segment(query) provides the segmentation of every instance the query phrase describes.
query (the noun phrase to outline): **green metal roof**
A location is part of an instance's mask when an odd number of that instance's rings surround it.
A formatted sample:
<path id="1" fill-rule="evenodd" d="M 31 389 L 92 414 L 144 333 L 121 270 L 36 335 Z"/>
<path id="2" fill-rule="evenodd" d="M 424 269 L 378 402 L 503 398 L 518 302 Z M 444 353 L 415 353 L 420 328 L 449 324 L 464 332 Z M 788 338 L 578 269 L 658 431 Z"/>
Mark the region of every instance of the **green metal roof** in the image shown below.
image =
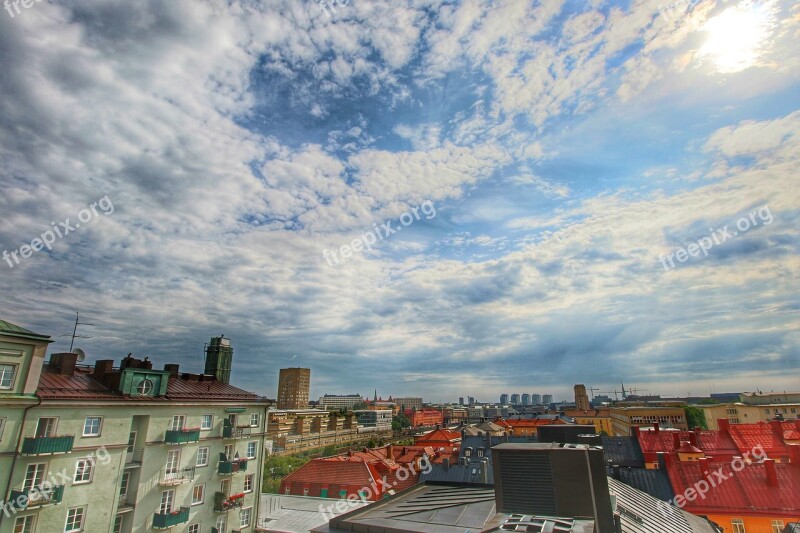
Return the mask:
<path id="1" fill-rule="evenodd" d="M 0 334 L 4 335 L 27 338 L 39 340 L 50 340 L 49 336 L 36 333 L 1 319 L 0 320 Z"/>

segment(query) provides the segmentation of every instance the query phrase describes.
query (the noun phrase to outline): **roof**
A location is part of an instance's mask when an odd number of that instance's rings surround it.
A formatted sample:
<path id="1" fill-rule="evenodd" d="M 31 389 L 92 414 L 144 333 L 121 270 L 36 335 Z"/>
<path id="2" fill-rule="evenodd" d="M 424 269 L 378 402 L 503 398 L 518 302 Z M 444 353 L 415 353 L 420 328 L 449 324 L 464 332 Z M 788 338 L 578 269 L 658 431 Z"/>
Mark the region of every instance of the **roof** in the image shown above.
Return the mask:
<path id="1" fill-rule="evenodd" d="M 320 512 L 321 505 L 328 517 L 343 514 L 336 510 L 335 501 L 328 498 L 324 498 L 271 494 L 262 494 L 257 525 L 260 531 L 275 532 L 304 533 L 327 522 L 327 517 Z M 367 503 L 360 500 L 349 500 L 345 513 L 355 508 L 363 507 Z"/>
<path id="2" fill-rule="evenodd" d="M 730 461 L 710 461 L 705 465 L 698 461 L 682 462 L 674 460 L 668 462 L 667 468 L 672 486 L 677 494 L 683 494 L 686 490 L 705 477 L 703 472 L 721 472 L 725 479 L 721 479 L 715 474 L 716 485 L 705 496 L 686 503 L 685 509 L 696 514 L 707 514 L 740 512 L 752 515 L 763 513 L 773 516 L 796 516 L 798 503 L 800 499 L 800 469 L 795 465 L 774 463 L 779 486 L 768 485 L 764 462 L 745 466 L 740 472 L 733 472 Z"/>
<path id="3" fill-rule="evenodd" d="M 619 436 L 620 437 L 602 436 L 601 440 L 606 460 L 616 465 L 631 467 L 644 467 L 644 457 L 640 446 L 638 440 L 633 437 Z"/>
<path id="4" fill-rule="evenodd" d="M 692 445 L 688 442 L 684 442 L 676 451 L 680 453 L 703 453 L 702 450 Z"/>
<path id="5" fill-rule="evenodd" d="M 730 435 L 740 452 L 750 451 L 759 446 L 765 450 L 769 457 L 775 458 L 788 455 L 788 450 L 783 441 L 784 422 L 779 422 L 775 421 L 770 423 L 762 422 L 747 424 L 729 424 L 729 431 Z M 784 429 L 791 429 L 788 426 Z"/>
<path id="6" fill-rule="evenodd" d="M 200 381 L 191 380 L 176 376 L 170 377 L 166 397 L 134 397 L 122 395 L 91 378 L 93 371 L 91 367 L 77 366 L 73 375 L 63 375 L 50 365 L 45 365 L 42 370 L 36 395 L 45 400 L 94 400 L 151 402 L 188 401 L 222 401 L 253 402 L 266 401 L 260 396 L 216 380 Z"/>
<path id="7" fill-rule="evenodd" d="M 671 452 L 676 450 L 674 435 L 678 435 L 679 442 L 691 442 L 693 438 L 696 442 L 695 446 L 707 454 L 718 458 L 723 457 L 732 458 L 741 453 L 731 436 L 724 432 L 715 430 L 682 431 L 667 429 L 661 429 L 657 431 L 640 431 L 638 441 L 643 453 L 652 454 L 659 452 Z"/>
<path id="8" fill-rule="evenodd" d="M 344 486 L 371 487 L 375 482 L 375 473 L 371 470 L 366 462 L 358 460 L 337 460 L 329 458 L 313 459 L 284 478 L 282 483 L 304 483 L 311 484 L 316 483 L 329 484 L 333 483 Z"/>
<path id="9" fill-rule="evenodd" d="M 612 467 L 607 467 L 607 474 L 617 480 L 658 499 L 664 501 L 670 501 L 675 495 L 671 486 L 668 474 L 665 470 L 640 468 L 622 467 L 615 469 Z"/>
<path id="10" fill-rule="evenodd" d="M 50 336 L 39 334 L 4 320 L 0 319 L 0 334 L 8 336 L 26 338 L 37 340 L 50 340 Z"/>
<path id="11" fill-rule="evenodd" d="M 438 428 L 433 431 L 427 433 L 420 436 L 415 437 L 415 442 L 418 444 L 423 444 L 426 442 L 453 442 L 461 440 L 461 433 L 459 432 Z"/>

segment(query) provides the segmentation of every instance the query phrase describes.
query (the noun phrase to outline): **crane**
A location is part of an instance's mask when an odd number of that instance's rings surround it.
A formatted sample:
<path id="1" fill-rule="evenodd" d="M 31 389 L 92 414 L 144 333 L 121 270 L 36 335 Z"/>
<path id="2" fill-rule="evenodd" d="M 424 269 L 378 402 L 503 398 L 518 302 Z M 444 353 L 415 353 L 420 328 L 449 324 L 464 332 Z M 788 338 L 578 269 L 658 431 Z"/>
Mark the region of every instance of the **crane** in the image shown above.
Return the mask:
<path id="1" fill-rule="evenodd" d="M 612 394 L 612 392 L 615 396 L 615 400 L 618 400 L 618 394 L 623 394 L 624 397 L 625 392 L 623 391 L 613 390 L 611 391 L 604 391 L 603 394 Z"/>
<path id="2" fill-rule="evenodd" d="M 592 399 L 594 399 L 594 391 L 599 391 L 599 388 L 587 387 L 587 388 L 590 392 Z"/>

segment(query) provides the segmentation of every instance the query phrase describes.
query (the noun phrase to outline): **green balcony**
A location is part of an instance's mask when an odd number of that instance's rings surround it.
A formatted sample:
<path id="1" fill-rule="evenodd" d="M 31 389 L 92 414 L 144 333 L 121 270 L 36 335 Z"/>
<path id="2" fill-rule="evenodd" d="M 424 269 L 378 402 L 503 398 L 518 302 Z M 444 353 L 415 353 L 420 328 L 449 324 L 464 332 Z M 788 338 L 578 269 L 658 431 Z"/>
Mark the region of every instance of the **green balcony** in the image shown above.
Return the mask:
<path id="1" fill-rule="evenodd" d="M 218 474 L 223 475 L 228 475 L 247 471 L 247 466 L 248 460 L 244 459 L 232 461 L 220 461 L 218 469 Z"/>
<path id="2" fill-rule="evenodd" d="M 19 511 L 30 510 L 50 505 L 55 505 L 61 503 L 64 491 L 64 486 L 58 486 L 52 487 L 42 486 L 44 487 L 27 490 L 12 490 L 9 502 L 13 508 Z"/>
<path id="3" fill-rule="evenodd" d="M 153 529 L 167 529 L 189 522 L 189 507 L 182 507 L 178 510 L 171 513 L 155 513 L 153 521 Z"/>
<path id="4" fill-rule="evenodd" d="M 243 507 L 244 499 L 244 493 L 228 497 L 225 493 L 220 492 L 216 492 L 214 498 L 214 512 L 227 512 L 234 509 Z"/>
<path id="5" fill-rule="evenodd" d="M 165 435 L 165 444 L 174 445 L 198 442 L 200 439 L 200 429 L 184 429 L 182 430 L 168 430 Z"/>
<path id="6" fill-rule="evenodd" d="M 27 455 L 65 454 L 72 451 L 74 442 L 74 436 L 69 435 L 67 436 L 28 437 L 23 440 L 21 453 Z"/>

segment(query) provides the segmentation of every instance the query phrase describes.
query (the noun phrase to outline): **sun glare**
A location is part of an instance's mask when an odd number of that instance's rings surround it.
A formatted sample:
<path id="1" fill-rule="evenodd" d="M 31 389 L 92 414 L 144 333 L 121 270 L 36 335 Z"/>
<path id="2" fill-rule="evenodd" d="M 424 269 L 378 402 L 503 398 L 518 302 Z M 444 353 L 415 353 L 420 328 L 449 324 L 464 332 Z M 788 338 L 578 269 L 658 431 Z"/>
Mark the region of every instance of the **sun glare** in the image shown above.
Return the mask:
<path id="1" fill-rule="evenodd" d="M 710 59 L 719 72 L 732 73 L 741 71 L 757 64 L 766 50 L 769 37 L 774 25 L 774 2 L 757 2 L 745 1 L 724 11 L 719 15 L 709 19 L 703 27 L 709 36 L 698 52 L 699 59 Z"/>

